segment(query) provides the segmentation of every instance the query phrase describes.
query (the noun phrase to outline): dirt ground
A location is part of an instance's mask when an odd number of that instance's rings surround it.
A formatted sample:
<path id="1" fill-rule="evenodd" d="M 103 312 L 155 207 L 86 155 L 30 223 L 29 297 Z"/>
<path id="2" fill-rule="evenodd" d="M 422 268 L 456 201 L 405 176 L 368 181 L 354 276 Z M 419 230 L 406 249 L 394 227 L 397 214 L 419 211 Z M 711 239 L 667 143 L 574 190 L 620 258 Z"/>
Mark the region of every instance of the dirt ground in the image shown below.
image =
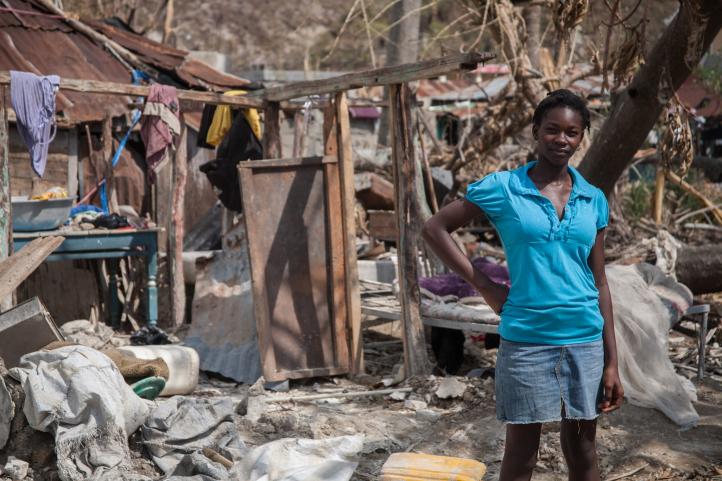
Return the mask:
<path id="1" fill-rule="evenodd" d="M 377 480 L 383 464 L 393 452 L 414 452 L 473 458 L 484 462 L 488 468 L 487 480 L 498 479 L 505 428 L 495 417 L 493 377 L 456 377 L 468 387 L 458 399 L 439 399 L 435 394 L 442 377 L 414 378 L 393 387 L 410 387 L 414 390 L 406 395 L 349 399 L 332 399 L 308 402 L 267 403 L 256 423 L 243 418 L 237 423 L 250 445 L 284 437 L 324 437 L 363 433 L 366 441 L 353 480 Z M 659 480 L 722 480 L 722 384 L 714 380 L 706 380 L 698 386 L 698 401 L 694 404 L 701 418 L 697 427 L 683 431 L 658 411 L 625 404 L 619 411 L 602 417 L 599 423 L 598 448 L 603 479 L 636 481 Z M 393 375 L 390 368 L 401 360 L 401 346 L 391 332 L 382 333 L 377 330 L 366 335 L 367 370 L 372 373 L 358 384 L 345 378 L 319 379 L 291 384 L 291 391 L 282 393 L 264 393 L 263 397 L 286 396 L 365 390 L 370 384 L 377 388 L 385 388 L 380 381 Z M 533 480 L 538 481 L 566 480 L 566 469 L 559 445 L 559 423 L 544 426 L 538 465 Z M 462 371 L 493 366 L 496 350 L 486 350 L 477 343 L 467 341 L 465 361 Z M 240 396 L 248 387 L 233 387 L 209 378 L 206 382 L 227 392 L 228 387 Z"/>

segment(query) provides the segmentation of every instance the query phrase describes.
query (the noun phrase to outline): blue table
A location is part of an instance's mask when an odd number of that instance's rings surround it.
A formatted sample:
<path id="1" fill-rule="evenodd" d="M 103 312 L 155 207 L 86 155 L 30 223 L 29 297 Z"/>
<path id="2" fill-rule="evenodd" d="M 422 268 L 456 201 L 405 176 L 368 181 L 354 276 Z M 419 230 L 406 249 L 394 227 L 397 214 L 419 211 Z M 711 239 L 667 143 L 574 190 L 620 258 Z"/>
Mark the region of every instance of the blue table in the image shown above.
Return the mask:
<path id="1" fill-rule="evenodd" d="M 108 259 L 112 261 L 108 263 L 110 277 L 109 286 L 111 298 L 111 323 L 115 326 L 119 326 L 119 305 L 117 291 L 117 276 L 119 259 L 125 257 L 141 256 L 147 258 L 147 325 L 154 326 L 158 320 L 157 285 L 158 229 L 150 229 L 138 230 L 132 229 L 124 230 L 113 230 L 68 231 L 62 230 L 35 232 L 13 232 L 14 251 L 18 251 L 33 240 L 41 237 L 56 236 L 63 236 L 66 240 L 46 259 L 50 261 L 92 259 Z"/>

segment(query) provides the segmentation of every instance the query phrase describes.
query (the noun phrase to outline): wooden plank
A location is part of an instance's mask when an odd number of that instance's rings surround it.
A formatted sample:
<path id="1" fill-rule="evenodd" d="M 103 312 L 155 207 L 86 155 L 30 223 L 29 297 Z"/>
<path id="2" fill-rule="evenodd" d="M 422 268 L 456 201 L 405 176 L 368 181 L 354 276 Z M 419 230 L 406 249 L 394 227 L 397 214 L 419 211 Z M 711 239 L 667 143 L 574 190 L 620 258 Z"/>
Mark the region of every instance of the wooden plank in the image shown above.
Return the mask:
<path id="1" fill-rule="evenodd" d="M 347 313 L 348 323 L 351 330 L 350 336 L 351 372 L 355 374 L 364 373 L 363 348 L 363 342 L 361 330 L 361 320 L 359 282 L 356 243 L 356 219 L 355 210 L 356 206 L 355 187 L 349 114 L 346 95 L 343 91 L 336 95 L 335 101 L 336 107 L 336 136 L 338 147 L 339 168 L 341 184 L 341 193 L 344 237 L 343 242 L 344 258 Z"/>
<path id="2" fill-rule="evenodd" d="M 334 163 L 338 161 L 336 155 L 326 155 L 324 156 L 313 156 L 300 158 L 280 159 L 275 159 L 252 161 L 246 161 L 238 163 L 238 168 L 243 169 L 269 169 L 286 168 Z"/>
<path id="3" fill-rule="evenodd" d="M 370 210 L 368 213 L 368 227 L 370 236 L 378 240 L 389 241 L 396 241 L 398 238 L 398 231 L 395 211 L 384 211 Z"/>
<path id="4" fill-rule="evenodd" d="M 262 367 L 264 372 L 273 373 L 277 371 L 274 348 L 271 338 L 268 323 L 271 316 L 266 288 L 266 277 L 264 260 L 251 241 L 255 234 L 251 234 L 251 230 L 256 230 L 250 225 L 253 221 L 248 219 L 249 209 L 255 206 L 255 196 L 251 189 L 245 187 L 253 184 L 253 170 L 249 169 L 239 168 L 239 178 L 243 209 L 243 217 L 249 242 L 249 254 L 252 285 L 254 314 L 257 325 L 258 342 Z"/>
<path id="5" fill-rule="evenodd" d="M 10 179 L 9 170 L 9 135 L 7 115 L 7 110 L 5 106 L 7 90 L 4 86 L 0 86 L 0 261 L 7 259 L 11 252 L 12 248 L 12 223 Z M 0 296 L 0 310 L 4 311 L 12 307 L 12 298 L 7 296 Z"/>
<path id="6" fill-rule="evenodd" d="M 276 102 L 271 102 L 266 107 L 264 111 L 263 153 L 265 158 L 272 159 L 277 159 L 282 157 L 282 149 L 280 127 L 280 105 Z"/>
<path id="7" fill-rule="evenodd" d="M 338 200 L 341 196 L 338 164 L 325 164 L 324 168 L 326 193 L 326 203 L 328 211 L 328 243 L 330 263 L 329 270 L 331 281 L 330 296 L 333 300 L 332 307 L 334 315 L 335 329 L 335 343 L 336 355 L 347 369 L 349 365 L 349 346 L 346 328 L 347 310 L 345 282 L 343 212 Z M 323 126 L 324 138 L 324 153 L 328 155 L 337 155 L 335 113 L 332 106 L 324 110 L 324 122 Z"/>
<path id="8" fill-rule="evenodd" d="M 498 334 L 498 324 L 490 324 L 442 319 L 423 316 L 422 321 L 424 325 L 438 327 L 467 331 L 471 332 L 488 333 Z M 361 306 L 363 314 L 369 316 L 373 316 L 392 321 L 397 321 L 401 319 L 400 312 L 389 309 L 367 306 Z"/>
<path id="9" fill-rule="evenodd" d="M 65 239 L 59 236 L 38 238 L 8 258 L 0 262 L 0 299 L 4 299 L 12 295 L 15 289 L 42 264 L 45 259 L 62 244 Z"/>
<path id="10" fill-rule="evenodd" d="M 429 374 L 431 367 L 427 355 L 423 324 L 420 312 L 420 295 L 418 283 L 418 241 L 421 237 L 420 213 L 415 201 L 414 190 L 417 166 L 414 157 L 414 149 L 411 120 L 411 95 L 407 84 L 391 85 L 389 89 L 390 109 L 390 124 L 392 128 L 392 161 L 396 199 L 396 206 L 398 237 L 397 242 L 400 298 L 404 332 L 404 357 L 407 376 L 422 375 Z"/>
<path id="11" fill-rule="evenodd" d="M 268 88 L 249 93 L 249 97 L 263 98 L 270 101 L 278 101 L 313 95 L 341 92 L 347 90 L 374 86 L 396 84 L 439 76 L 460 70 L 471 70 L 476 68 L 479 63 L 493 59 L 496 55 L 489 53 L 466 53 L 450 55 L 445 57 L 421 62 L 356 72 L 321 80 L 299 82 L 277 87 Z"/>
<path id="12" fill-rule="evenodd" d="M 70 91 L 93 94 L 121 95 L 147 97 L 150 91 L 150 86 L 144 86 L 120 83 L 90 80 L 60 78 L 60 90 Z M 264 108 L 265 104 L 264 100 L 245 96 L 232 96 L 216 93 L 191 90 L 177 89 L 177 96 L 180 101 L 189 101 L 210 104 L 252 108 Z M 10 74 L 6 71 L 0 71 L 0 85 L 10 85 Z"/>
<path id="13" fill-rule="evenodd" d="M 247 231 L 256 321 L 264 378 L 272 381 L 301 377 L 347 373 L 349 364 L 345 322 L 344 287 L 336 287 L 344 272 L 342 252 L 334 250 L 341 245 L 331 246 L 331 240 L 338 237 L 339 221 L 333 226 L 334 209 L 340 210 L 340 186 L 333 187 L 333 178 L 338 179 L 337 164 L 316 162 L 288 167 L 283 165 L 274 169 L 239 167 L 244 216 Z M 342 320 L 344 325 L 340 331 L 337 326 Z"/>
<path id="14" fill-rule="evenodd" d="M 338 367 L 349 369 L 350 364 L 349 353 L 349 342 L 347 334 L 347 318 L 346 285 L 348 281 L 345 277 L 344 233 L 342 219 L 342 205 L 338 202 L 341 197 L 341 191 L 338 164 L 323 164 L 325 182 L 329 259 L 330 297 L 333 301 L 331 307 L 334 325 L 334 342 L 335 356 L 338 362 Z"/>
<path id="15" fill-rule="evenodd" d="M 171 311 L 174 326 L 182 326 L 185 321 L 186 301 L 183 262 L 183 252 L 185 205 L 185 192 L 187 177 L 187 157 L 188 129 L 185 122 L 181 120 L 181 131 L 173 166 L 174 175 L 173 190 L 171 234 L 171 241 L 169 245 L 169 260 L 172 265 L 171 290 Z"/>

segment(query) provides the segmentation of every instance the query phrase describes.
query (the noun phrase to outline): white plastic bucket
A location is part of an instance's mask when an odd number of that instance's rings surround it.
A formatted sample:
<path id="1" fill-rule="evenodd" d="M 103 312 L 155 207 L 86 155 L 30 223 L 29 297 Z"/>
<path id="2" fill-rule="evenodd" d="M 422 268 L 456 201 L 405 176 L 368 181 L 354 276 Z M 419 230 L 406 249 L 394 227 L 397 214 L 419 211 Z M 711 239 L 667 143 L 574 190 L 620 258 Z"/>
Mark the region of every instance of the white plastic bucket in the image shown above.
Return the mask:
<path id="1" fill-rule="evenodd" d="M 164 389 L 159 395 L 164 396 L 190 394 L 198 384 L 199 374 L 199 357 L 196 351 L 190 347 L 175 345 L 149 345 L 147 346 L 128 346 L 118 347 L 121 351 L 138 359 L 149 360 L 161 358 L 165 361 L 169 369 L 169 378 Z"/>

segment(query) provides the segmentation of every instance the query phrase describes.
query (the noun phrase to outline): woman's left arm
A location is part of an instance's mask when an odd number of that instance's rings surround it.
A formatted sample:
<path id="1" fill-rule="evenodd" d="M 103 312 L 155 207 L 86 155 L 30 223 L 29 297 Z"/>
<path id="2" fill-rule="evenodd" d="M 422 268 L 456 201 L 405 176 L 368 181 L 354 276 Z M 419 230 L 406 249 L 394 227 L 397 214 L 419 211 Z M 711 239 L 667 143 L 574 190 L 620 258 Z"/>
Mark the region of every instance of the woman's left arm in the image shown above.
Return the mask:
<path id="1" fill-rule="evenodd" d="M 622 405 L 624 392 L 619 375 L 613 311 L 610 292 L 605 272 L 605 259 L 604 255 L 605 229 L 600 229 L 597 233 L 595 242 L 589 257 L 589 264 L 594 276 L 596 286 L 599 292 L 599 306 L 604 321 L 603 332 L 604 354 L 604 364 L 603 378 L 604 398 L 599 408 L 604 412 L 610 412 L 617 409 Z"/>

